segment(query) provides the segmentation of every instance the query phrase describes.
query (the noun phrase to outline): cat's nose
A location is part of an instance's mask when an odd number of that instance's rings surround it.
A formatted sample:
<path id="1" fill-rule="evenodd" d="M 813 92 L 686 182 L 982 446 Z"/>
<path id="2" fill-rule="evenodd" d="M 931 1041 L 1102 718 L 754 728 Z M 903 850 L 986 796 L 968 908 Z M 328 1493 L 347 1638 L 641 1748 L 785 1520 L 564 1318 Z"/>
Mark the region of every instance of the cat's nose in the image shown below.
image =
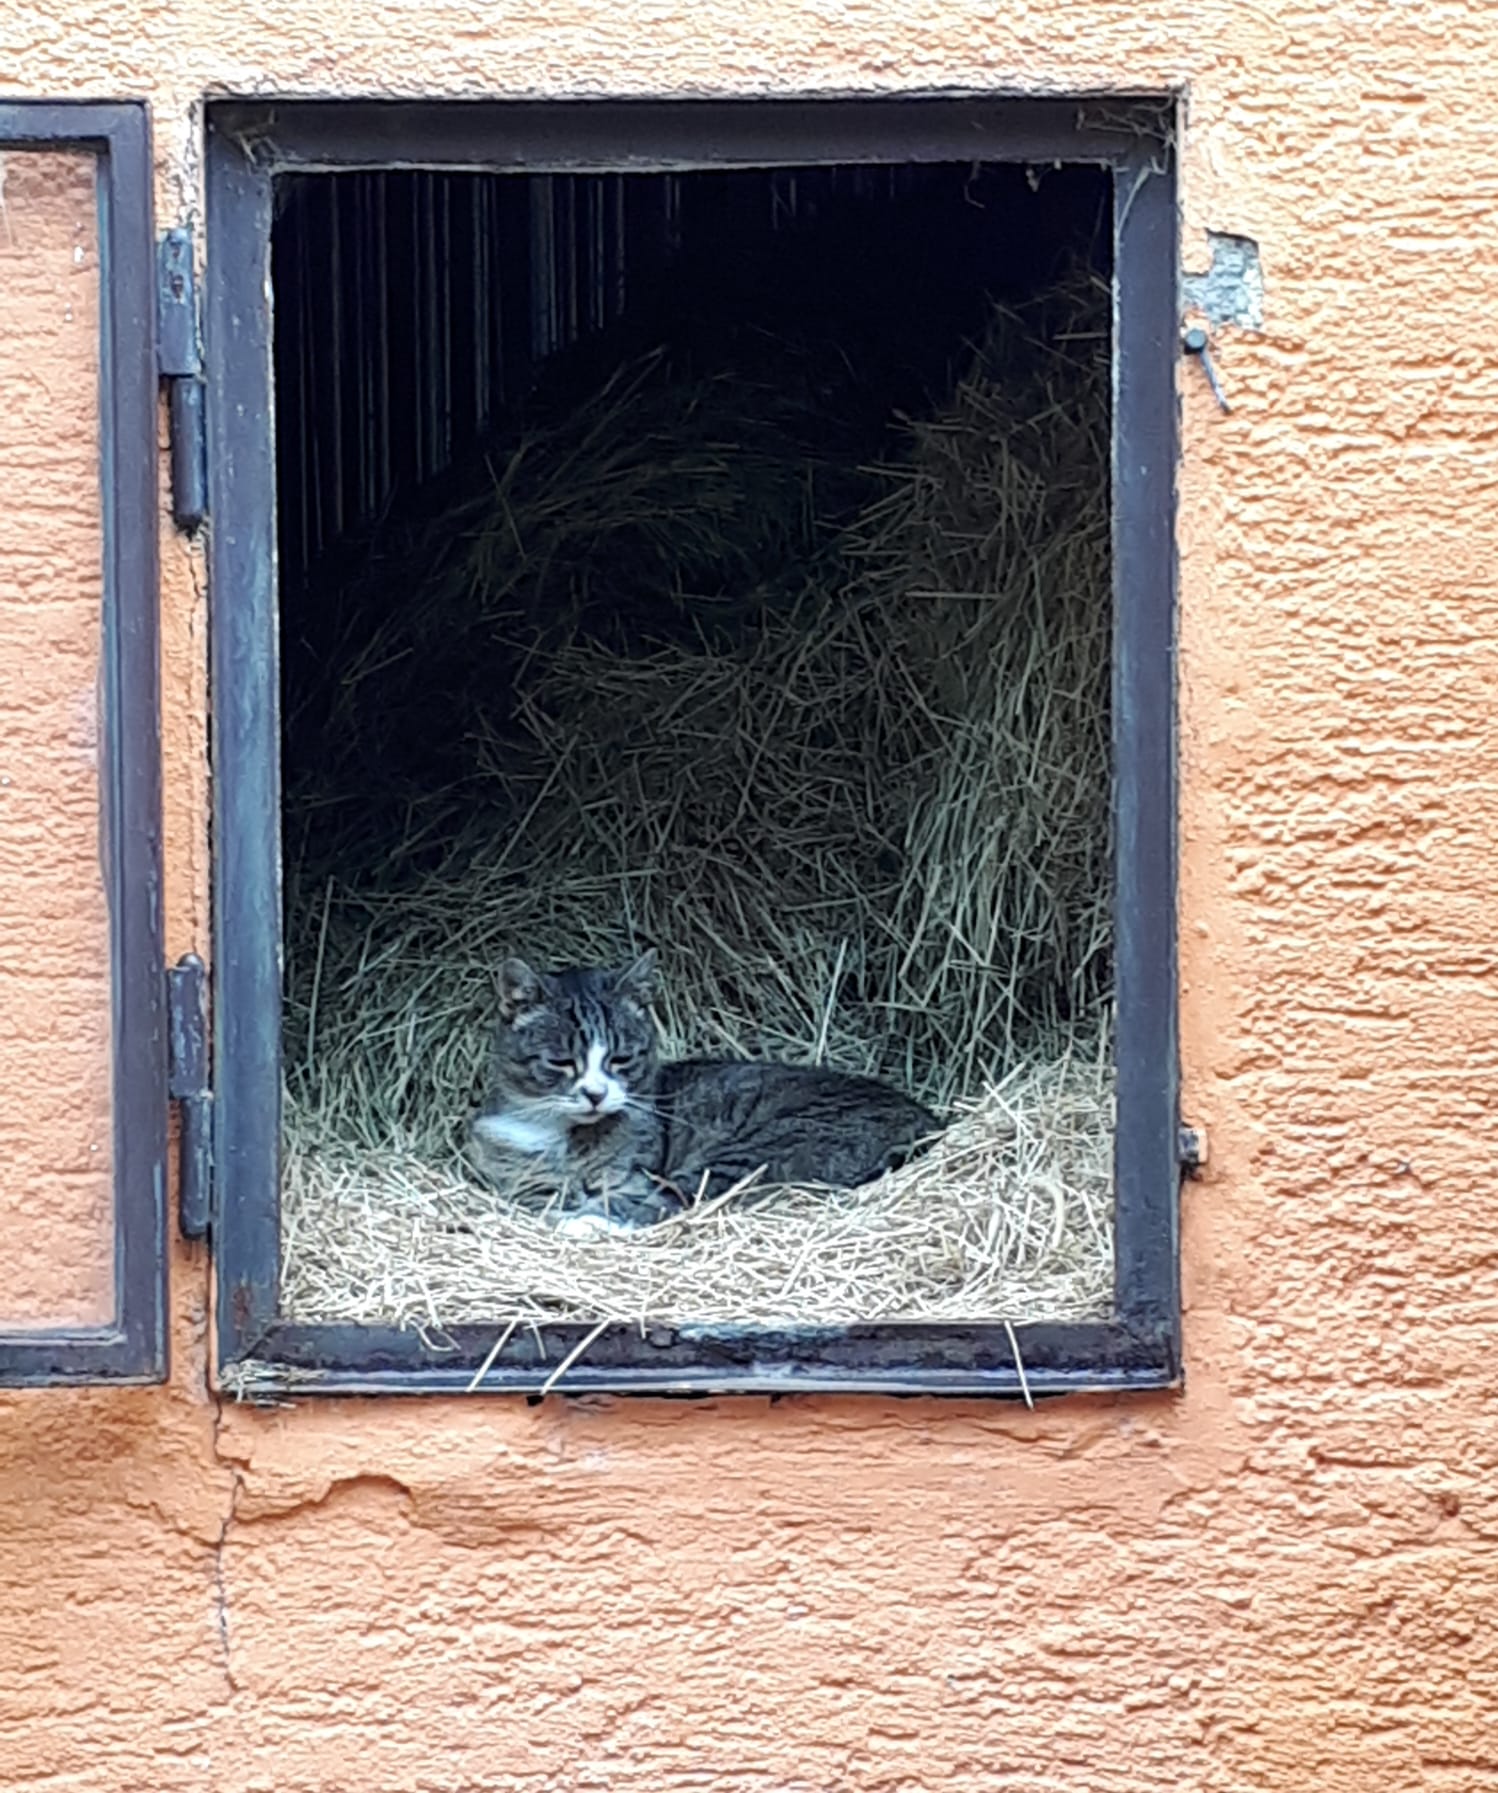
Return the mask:
<path id="1" fill-rule="evenodd" d="M 589 1103 L 595 1108 L 600 1107 L 605 1099 L 607 1092 L 605 1088 L 596 1089 L 584 1087 L 582 1092 Z"/>

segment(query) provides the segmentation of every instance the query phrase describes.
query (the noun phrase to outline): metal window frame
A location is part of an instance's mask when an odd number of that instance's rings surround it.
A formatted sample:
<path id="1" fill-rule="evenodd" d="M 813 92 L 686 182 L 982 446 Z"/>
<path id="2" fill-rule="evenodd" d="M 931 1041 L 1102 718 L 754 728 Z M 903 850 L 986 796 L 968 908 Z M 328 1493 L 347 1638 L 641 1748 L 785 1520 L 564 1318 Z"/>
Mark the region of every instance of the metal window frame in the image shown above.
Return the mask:
<path id="1" fill-rule="evenodd" d="M 166 1372 L 167 1251 L 166 1228 L 167 1081 L 162 901 L 158 639 L 157 376 L 155 353 L 155 259 L 149 117 L 144 103 L 19 102 L 0 103 L 0 151 L 78 149 L 94 154 L 98 163 L 101 347 L 99 402 L 103 515 L 100 802 L 110 944 L 115 1314 L 107 1325 L 0 1329 L 0 1386 L 161 1382 Z"/>
<path id="2" fill-rule="evenodd" d="M 495 1325 L 456 1325 L 441 1342 L 393 1327 L 289 1323 L 278 1318 L 281 1010 L 277 617 L 270 238 L 273 182 L 278 174 L 376 167 L 588 172 L 981 160 L 1104 164 L 1114 178 L 1115 284 L 1113 471 L 1117 1041 L 1115 1317 L 1087 1324 L 863 1325 L 798 1329 L 611 1325 L 553 1385 L 567 1392 L 703 1393 L 819 1391 L 1025 1395 L 1177 1385 L 1180 1379 L 1175 891 L 1175 473 L 1177 456 L 1178 256 L 1173 101 L 1158 96 L 1052 101 L 959 97 L 782 101 L 213 103 L 207 113 L 207 334 L 211 484 L 215 807 L 216 1375 L 243 1393 L 465 1391 L 497 1340 Z M 535 1395 L 592 1327 L 516 1328 L 481 1388 Z"/>

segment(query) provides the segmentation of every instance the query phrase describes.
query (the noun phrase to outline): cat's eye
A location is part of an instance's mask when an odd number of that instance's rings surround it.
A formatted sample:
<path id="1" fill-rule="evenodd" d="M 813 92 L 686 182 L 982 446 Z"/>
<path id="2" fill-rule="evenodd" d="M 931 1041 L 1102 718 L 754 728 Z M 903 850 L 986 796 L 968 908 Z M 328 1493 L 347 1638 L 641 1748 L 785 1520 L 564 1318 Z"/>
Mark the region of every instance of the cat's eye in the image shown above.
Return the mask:
<path id="1" fill-rule="evenodd" d="M 543 1065 L 548 1069 L 558 1073 L 575 1074 L 575 1063 L 570 1059 L 548 1058 L 542 1060 Z"/>
<path id="2" fill-rule="evenodd" d="M 632 1071 L 637 1065 L 639 1061 L 638 1054 L 614 1054 L 607 1060 L 607 1068 L 612 1071 L 626 1073 Z"/>

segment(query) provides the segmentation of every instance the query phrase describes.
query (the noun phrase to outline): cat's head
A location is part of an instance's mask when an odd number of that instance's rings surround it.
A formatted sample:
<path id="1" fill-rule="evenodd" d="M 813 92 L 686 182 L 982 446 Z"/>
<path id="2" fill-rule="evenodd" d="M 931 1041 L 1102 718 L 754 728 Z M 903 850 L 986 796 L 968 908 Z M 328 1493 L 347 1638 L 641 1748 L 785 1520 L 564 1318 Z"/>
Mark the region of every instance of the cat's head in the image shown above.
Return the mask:
<path id="1" fill-rule="evenodd" d="M 521 959 L 506 960 L 500 971 L 500 1018 L 495 1032 L 491 1077 L 497 1093 L 575 1125 L 590 1124 L 616 1114 L 652 1089 L 658 1064 L 657 1033 L 650 1006 L 655 992 L 656 954 L 651 950 L 622 970 L 574 968 L 539 974 Z"/>

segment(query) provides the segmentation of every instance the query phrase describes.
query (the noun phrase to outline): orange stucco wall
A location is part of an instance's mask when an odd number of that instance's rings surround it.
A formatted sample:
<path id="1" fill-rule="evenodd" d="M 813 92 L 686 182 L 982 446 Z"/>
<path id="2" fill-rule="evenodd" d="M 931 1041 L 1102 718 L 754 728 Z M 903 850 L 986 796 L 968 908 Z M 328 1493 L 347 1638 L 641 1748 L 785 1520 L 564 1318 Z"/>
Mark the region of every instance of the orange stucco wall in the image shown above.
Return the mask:
<path id="1" fill-rule="evenodd" d="M 184 1248 L 175 1267 L 175 1381 L 166 1391 L 0 1396 L 0 1787 L 88 1790 L 543 1789 L 1080 1793 L 1465 1791 L 1498 1786 L 1498 935 L 1498 8 L 1484 0 L 761 0 L 268 1 L 230 8 L 198 0 L 0 0 L 0 96 L 147 96 L 154 102 L 163 218 L 198 208 L 195 102 L 205 92 L 462 94 L 1173 89 L 1184 95 L 1184 253 L 1202 269 L 1208 229 L 1254 237 L 1265 267 L 1264 328 L 1222 330 L 1216 359 L 1235 410 L 1221 416 L 1194 367 L 1182 366 L 1183 1032 L 1188 1116 L 1211 1131 L 1212 1172 L 1184 1196 L 1189 1387 L 1184 1395 L 1013 1408 L 849 1400 L 664 1404 L 343 1403 L 267 1413 L 218 1406 L 203 1382 L 204 1258 Z M 205 945 L 202 570 L 163 528 L 170 951 Z"/>
<path id="2" fill-rule="evenodd" d="M 99 474 L 100 267 L 94 158 L 89 154 L 30 151 L 8 155 L 0 166 L 0 1090 L 0 1226 L 0 1325 L 106 1324 L 113 1312 L 113 1240 L 110 1117 L 110 974 L 107 908 L 101 866 L 99 786 L 102 515 Z"/>

